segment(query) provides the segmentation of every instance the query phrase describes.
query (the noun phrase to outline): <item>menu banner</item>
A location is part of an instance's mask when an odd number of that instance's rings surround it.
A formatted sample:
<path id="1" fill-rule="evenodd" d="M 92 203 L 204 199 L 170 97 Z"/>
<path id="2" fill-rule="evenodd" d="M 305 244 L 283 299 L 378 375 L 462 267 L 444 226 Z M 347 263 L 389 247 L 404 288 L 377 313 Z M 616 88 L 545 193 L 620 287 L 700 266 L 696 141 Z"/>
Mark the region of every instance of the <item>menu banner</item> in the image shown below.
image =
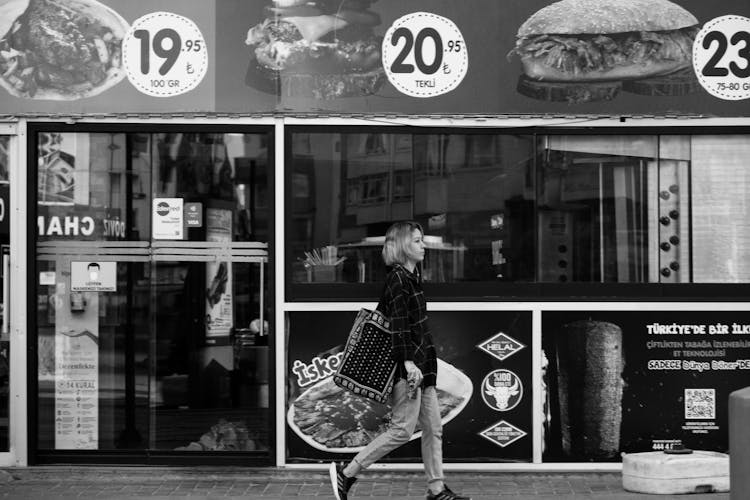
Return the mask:
<path id="1" fill-rule="evenodd" d="M 542 344 L 546 360 L 545 461 L 619 461 L 621 452 L 629 453 L 662 450 L 681 445 L 691 449 L 724 452 L 728 451 L 728 397 L 731 392 L 746 386 L 750 369 L 750 313 L 745 311 L 567 311 L 563 312 L 544 312 L 542 318 L 543 337 Z"/>
<path id="2" fill-rule="evenodd" d="M 119 2 L 112 0 L 1 0 L 0 5 L 0 107 L 6 113 L 152 113 L 171 112 L 278 113 L 512 114 L 671 115 L 746 116 L 750 110 L 750 61 L 747 54 L 750 4 L 743 0 L 527 0 L 475 0 L 470 4 L 449 0 L 371 0 L 340 5 L 326 0 L 212 0 L 200 1 L 166 0 Z"/>
<path id="3" fill-rule="evenodd" d="M 66 113 L 170 112 L 198 110 L 214 111 L 215 77 L 211 61 L 215 61 L 213 40 L 216 28 L 214 1 L 140 0 L 125 2 L 113 0 L 1 0 L 0 5 L 0 107 L 7 114 L 46 112 L 55 114 Z M 144 20 L 169 18 L 170 22 L 163 22 L 164 30 L 153 30 L 150 24 L 134 24 L 147 14 L 153 14 Z"/>
<path id="4" fill-rule="evenodd" d="M 528 462 L 532 460 L 532 428 L 531 348 L 531 313 L 506 311 L 441 312 L 430 312 L 429 321 L 438 356 L 437 392 L 443 427 L 443 453 L 446 461 Z M 390 404 L 383 405 L 341 389 L 333 383 L 332 376 L 341 361 L 342 351 L 357 312 L 291 312 L 287 358 L 288 373 L 287 428 L 288 459 L 289 463 L 350 458 L 386 429 L 390 421 Z M 418 427 L 411 441 L 389 454 L 383 461 L 421 461 L 419 438 L 421 432 Z"/>

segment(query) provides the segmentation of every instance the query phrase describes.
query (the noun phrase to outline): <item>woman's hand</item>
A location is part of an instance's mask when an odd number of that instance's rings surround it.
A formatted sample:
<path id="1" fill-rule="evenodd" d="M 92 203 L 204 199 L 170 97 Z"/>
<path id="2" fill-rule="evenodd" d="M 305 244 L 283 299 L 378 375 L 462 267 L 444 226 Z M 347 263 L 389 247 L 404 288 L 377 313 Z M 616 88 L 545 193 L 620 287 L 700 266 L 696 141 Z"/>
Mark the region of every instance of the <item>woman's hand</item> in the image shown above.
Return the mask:
<path id="1" fill-rule="evenodd" d="M 416 365 L 413 361 L 408 360 L 403 362 L 407 373 L 407 382 L 411 388 L 416 388 L 421 384 L 423 379 L 423 375 L 420 369 Z"/>

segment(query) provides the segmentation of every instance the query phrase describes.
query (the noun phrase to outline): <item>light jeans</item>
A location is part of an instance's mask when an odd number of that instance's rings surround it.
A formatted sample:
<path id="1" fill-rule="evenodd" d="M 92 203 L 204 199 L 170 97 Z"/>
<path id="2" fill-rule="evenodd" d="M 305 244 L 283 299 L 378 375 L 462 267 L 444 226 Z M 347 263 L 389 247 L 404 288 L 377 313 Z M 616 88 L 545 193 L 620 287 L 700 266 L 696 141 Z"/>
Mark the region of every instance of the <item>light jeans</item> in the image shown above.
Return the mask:
<path id="1" fill-rule="evenodd" d="M 422 430 L 421 443 L 421 452 L 428 484 L 443 481 L 442 458 L 442 426 L 437 395 L 434 385 L 422 390 L 417 388 L 417 396 L 413 399 L 409 397 L 407 383 L 403 378 L 394 383 L 393 394 L 392 421 L 387 430 L 378 436 L 356 455 L 351 463 L 344 471 L 345 475 L 356 476 L 360 470 L 368 467 L 381 458 L 408 441 L 414 432 L 418 421 Z"/>

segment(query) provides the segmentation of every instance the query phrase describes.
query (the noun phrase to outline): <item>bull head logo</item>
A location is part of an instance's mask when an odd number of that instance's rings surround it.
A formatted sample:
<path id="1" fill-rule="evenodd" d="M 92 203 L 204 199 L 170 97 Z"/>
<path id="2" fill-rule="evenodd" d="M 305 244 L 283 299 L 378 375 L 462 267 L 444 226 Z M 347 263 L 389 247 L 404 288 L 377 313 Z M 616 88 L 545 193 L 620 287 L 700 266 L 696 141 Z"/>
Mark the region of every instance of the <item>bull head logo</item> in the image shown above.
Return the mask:
<path id="1" fill-rule="evenodd" d="M 519 394 L 519 380 L 516 378 L 512 386 L 492 386 L 488 377 L 485 381 L 485 385 L 484 390 L 486 395 L 495 398 L 497 408 L 502 411 L 508 408 L 510 398 Z"/>

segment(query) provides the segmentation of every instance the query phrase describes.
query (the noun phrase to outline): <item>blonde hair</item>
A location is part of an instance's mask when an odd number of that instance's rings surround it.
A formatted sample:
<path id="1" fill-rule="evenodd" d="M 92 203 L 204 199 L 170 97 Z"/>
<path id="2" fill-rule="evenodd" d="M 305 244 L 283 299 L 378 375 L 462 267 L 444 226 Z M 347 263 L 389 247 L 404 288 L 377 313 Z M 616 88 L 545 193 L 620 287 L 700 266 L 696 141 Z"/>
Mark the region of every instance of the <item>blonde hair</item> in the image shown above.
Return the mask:
<path id="1" fill-rule="evenodd" d="M 402 221 L 392 224 L 388 229 L 385 236 L 385 242 L 382 251 L 382 258 L 387 266 L 391 266 L 395 264 L 405 264 L 410 257 L 407 246 L 411 240 L 412 236 L 414 230 L 419 230 L 422 235 L 424 235 L 424 231 L 419 223 L 412 221 Z"/>

